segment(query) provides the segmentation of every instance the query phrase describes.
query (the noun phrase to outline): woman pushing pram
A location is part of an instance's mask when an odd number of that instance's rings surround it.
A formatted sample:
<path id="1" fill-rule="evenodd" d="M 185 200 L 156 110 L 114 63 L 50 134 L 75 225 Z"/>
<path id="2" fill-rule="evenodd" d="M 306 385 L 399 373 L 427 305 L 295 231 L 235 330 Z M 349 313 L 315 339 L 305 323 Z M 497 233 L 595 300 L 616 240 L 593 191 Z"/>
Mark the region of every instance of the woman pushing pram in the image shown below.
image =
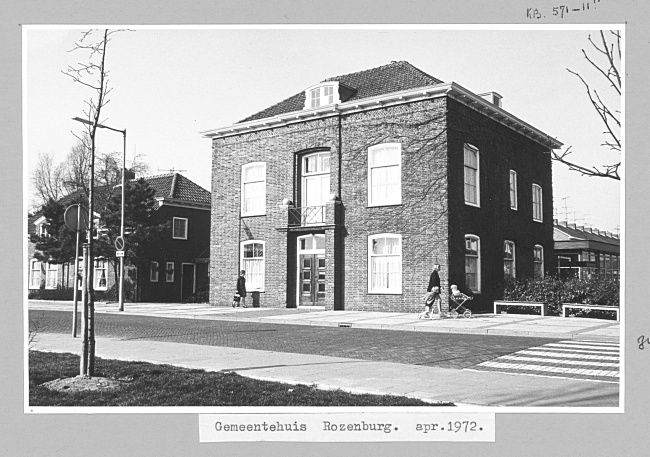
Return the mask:
<path id="1" fill-rule="evenodd" d="M 417 316 L 420 318 L 426 318 L 433 319 L 433 309 L 436 305 L 438 312 L 438 316 L 442 317 L 440 290 L 440 278 L 438 272 L 440 268 L 440 264 L 435 264 L 433 267 L 433 271 L 431 274 L 429 283 L 425 297 L 425 310 Z"/>

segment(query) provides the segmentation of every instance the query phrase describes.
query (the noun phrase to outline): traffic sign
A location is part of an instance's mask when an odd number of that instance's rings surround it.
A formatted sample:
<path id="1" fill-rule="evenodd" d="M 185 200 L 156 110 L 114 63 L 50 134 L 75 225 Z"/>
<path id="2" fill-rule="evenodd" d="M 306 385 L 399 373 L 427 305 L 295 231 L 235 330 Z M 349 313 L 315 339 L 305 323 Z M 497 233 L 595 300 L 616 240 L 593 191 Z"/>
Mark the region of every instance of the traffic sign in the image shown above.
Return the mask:
<path id="1" fill-rule="evenodd" d="M 76 232 L 79 231 L 84 231 L 88 229 L 88 214 L 87 210 L 78 204 L 74 204 L 67 207 L 64 214 L 64 220 L 67 227 Z"/>
<path id="2" fill-rule="evenodd" d="M 121 236 L 117 236 L 114 243 L 117 250 L 119 251 L 123 251 L 125 246 L 125 242 L 123 237 Z"/>
<path id="3" fill-rule="evenodd" d="M 124 251 L 122 250 L 117 250 L 116 253 L 116 257 L 124 257 Z"/>

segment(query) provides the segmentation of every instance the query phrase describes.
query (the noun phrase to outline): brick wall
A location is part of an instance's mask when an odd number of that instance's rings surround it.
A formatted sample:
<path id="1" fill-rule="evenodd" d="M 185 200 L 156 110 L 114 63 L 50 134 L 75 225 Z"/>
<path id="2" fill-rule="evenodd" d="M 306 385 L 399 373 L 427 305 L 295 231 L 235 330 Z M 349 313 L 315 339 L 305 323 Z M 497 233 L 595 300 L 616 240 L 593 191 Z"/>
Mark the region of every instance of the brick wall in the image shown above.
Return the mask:
<path id="1" fill-rule="evenodd" d="M 543 146 L 465 106 L 453 100 L 449 102 L 449 163 L 450 249 L 452 253 L 452 262 L 450 266 L 450 278 L 467 294 L 468 288 L 465 283 L 464 242 L 465 234 L 472 234 L 481 238 L 481 264 L 482 290 L 469 305 L 475 310 L 490 310 L 495 297 L 500 297 L 503 285 L 503 244 L 505 239 L 515 242 L 516 270 L 517 277 L 533 276 L 533 247 L 537 244 L 544 246 L 545 266 L 547 270 L 551 267 L 553 252 L 553 237 L 552 218 L 553 208 L 551 159 Z M 463 145 L 466 141 L 479 148 L 480 166 L 480 208 L 464 204 L 464 156 Z M 532 183 L 540 184 L 543 191 L 543 223 L 533 222 Z M 509 173 L 510 169 L 517 171 L 518 210 L 510 210 Z"/>

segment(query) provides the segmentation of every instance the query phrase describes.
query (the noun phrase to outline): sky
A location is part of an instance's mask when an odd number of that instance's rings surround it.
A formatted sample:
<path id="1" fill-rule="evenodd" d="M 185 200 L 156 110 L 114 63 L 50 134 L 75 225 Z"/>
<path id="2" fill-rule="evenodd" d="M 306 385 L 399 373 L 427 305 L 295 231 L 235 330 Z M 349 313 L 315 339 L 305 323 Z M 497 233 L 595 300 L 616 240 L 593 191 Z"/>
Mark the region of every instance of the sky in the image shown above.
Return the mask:
<path id="1" fill-rule="evenodd" d="M 605 95 L 609 90 L 582 56 L 582 48 L 589 50 L 588 36 L 599 34 L 593 25 L 589 28 L 490 28 L 402 26 L 324 26 L 195 28 L 137 27 L 113 35 L 106 52 L 106 64 L 109 71 L 110 101 L 102 111 L 102 124 L 127 132 L 127 168 L 134 154 L 143 155 L 151 170 L 150 176 L 176 170 L 211 191 L 211 142 L 199 133 L 232 124 L 329 77 L 355 72 L 402 60 L 445 82 L 455 82 L 477 94 L 494 90 L 503 96 L 503 109 L 571 147 L 573 161 L 590 166 L 617 162 L 619 156 L 600 145 L 606 140 L 602 124 L 587 97 L 583 84 L 567 68 L 582 74 Z M 85 28 L 26 26 L 23 37 L 23 128 L 26 187 L 39 153 L 53 153 L 61 162 L 77 141 L 73 133 L 80 134 L 84 126 L 71 119 L 83 115 L 86 100 L 94 95 L 90 89 L 74 82 L 61 71 L 85 59 L 83 54 L 70 51 Z M 555 218 L 616 233 L 621 231 L 620 182 L 612 179 L 585 177 L 555 162 L 552 168 Z M 99 129 L 96 142 L 99 152 L 123 151 L 122 134 Z M 611 104 L 620 109 L 620 100 L 612 98 Z"/>

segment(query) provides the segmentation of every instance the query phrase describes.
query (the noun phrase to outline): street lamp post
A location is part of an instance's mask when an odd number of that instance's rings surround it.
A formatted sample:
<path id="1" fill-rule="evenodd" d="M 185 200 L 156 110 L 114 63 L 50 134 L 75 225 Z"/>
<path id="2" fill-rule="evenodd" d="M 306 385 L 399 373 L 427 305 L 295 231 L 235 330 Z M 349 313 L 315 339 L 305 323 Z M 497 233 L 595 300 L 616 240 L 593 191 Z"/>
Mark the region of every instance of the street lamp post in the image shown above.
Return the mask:
<path id="1" fill-rule="evenodd" d="M 117 129 L 100 124 L 96 124 L 97 128 L 102 128 L 118 132 L 123 134 L 123 158 L 121 178 L 121 216 L 120 237 L 124 240 L 124 227 L 125 189 L 125 172 L 126 150 L 126 129 L 122 130 Z M 123 293 L 124 279 L 124 256 L 120 257 L 119 278 L 119 311 L 124 311 L 124 297 Z M 85 124 L 92 125 L 92 122 L 78 117 L 72 119 Z"/>

